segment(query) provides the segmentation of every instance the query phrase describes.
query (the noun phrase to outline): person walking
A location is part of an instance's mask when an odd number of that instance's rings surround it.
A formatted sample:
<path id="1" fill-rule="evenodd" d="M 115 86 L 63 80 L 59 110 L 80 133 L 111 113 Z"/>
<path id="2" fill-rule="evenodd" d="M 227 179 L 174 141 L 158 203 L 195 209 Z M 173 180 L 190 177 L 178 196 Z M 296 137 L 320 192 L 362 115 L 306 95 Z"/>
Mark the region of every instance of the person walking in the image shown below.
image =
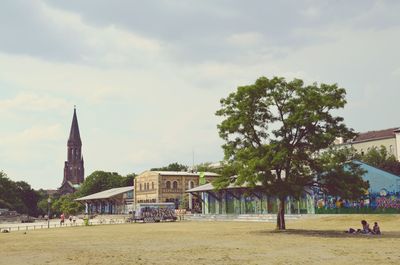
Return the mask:
<path id="1" fill-rule="evenodd" d="M 65 220 L 65 216 L 63 212 L 60 217 L 60 226 L 64 225 Z"/>

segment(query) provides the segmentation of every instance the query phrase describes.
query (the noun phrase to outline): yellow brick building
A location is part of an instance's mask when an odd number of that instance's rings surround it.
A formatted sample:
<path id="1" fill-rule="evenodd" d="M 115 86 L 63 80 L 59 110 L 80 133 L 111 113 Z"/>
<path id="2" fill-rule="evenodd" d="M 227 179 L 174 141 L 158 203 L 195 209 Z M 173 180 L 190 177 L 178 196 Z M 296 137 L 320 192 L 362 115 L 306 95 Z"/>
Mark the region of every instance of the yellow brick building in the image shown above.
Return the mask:
<path id="1" fill-rule="evenodd" d="M 177 208 L 182 201 L 182 200 L 186 200 L 187 204 L 186 208 L 192 209 L 196 203 L 192 197 L 185 193 L 186 190 L 199 186 L 200 182 L 200 178 L 203 178 L 205 183 L 201 184 L 209 183 L 219 175 L 211 172 L 197 173 L 186 172 L 166 171 L 146 171 L 135 177 L 134 186 L 135 191 L 134 194 L 135 198 L 134 199 L 135 203 L 142 203 L 151 202 L 155 203 L 168 202 L 174 202 Z"/>

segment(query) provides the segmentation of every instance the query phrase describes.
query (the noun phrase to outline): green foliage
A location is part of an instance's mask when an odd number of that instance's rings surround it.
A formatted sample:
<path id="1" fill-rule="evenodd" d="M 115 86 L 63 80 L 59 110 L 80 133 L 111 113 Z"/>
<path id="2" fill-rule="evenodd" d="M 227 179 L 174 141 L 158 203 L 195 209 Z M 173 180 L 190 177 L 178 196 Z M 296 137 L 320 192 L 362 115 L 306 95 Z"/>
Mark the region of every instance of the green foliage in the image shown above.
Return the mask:
<path id="1" fill-rule="evenodd" d="M 327 159 L 318 159 L 319 151 L 328 148 L 338 136 L 347 139 L 354 137 L 352 130 L 348 129 L 343 122 L 343 118 L 332 114 L 335 110 L 343 108 L 346 103 L 345 96 L 346 90 L 335 85 L 320 84 L 304 85 L 303 80 L 295 79 L 289 82 L 283 78 L 275 77 L 271 79 L 262 76 L 252 85 L 238 87 L 236 92 L 232 93 L 226 98 L 221 100 L 221 109 L 215 113 L 224 119 L 218 126 L 220 137 L 226 141 L 223 147 L 225 155 L 225 165 L 222 171 L 222 176 L 214 184 L 221 189 L 233 182 L 239 185 L 246 183 L 250 186 L 255 186 L 257 182 L 261 182 L 267 193 L 277 195 L 281 202 L 278 217 L 278 224 L 280 229 L 284 229 L 284 205 L 286 196 L 299 197 L 306 187 L 310 187 L 317 184 L 318 180 L 324 180 L 327 190 L 332 193 L 337 192 L 342 188 L 349 188 L 352 184 L 345 181 L 327 182 L 324 176 L 316 180 L 315 175 L 321 175 L 326 166 Z M 361 180 L 360 172 L 354 172 L 355 176 Z M 339 167 L 327 167 L 333 171 Z M 352 164 L 349 171 L 354 169 Z M 360 184 L 358 180 L 354 185 Z M 236 176 L 233 180 L 230 176 Z"/>
<path id="2" fill-rule="evenodd" d="M 84 210 L 84 206 L 80 203 L 74 200 L 79 197 L 78 196 L 78 195 L 79 194 L 76 193 L 72 194 L 64 195 L 57 199 L 52 202 L 52 207 L 51 205 L 52 210 L 52 214 L 56 214 L 58 215 L 62 213 L 66 214 L 67 215 L 75 215 L 82 212 Z"/>
<path id="3" fill-rule="evenodd" d="M 5 173 L 1 171 L 0 174 L 0 208 L 6 208 L 17 211 L 19 213 L 27 214 L 31 216 L 36 216 L 41 213 L 37 207 L 37 203 L 41 197 L 40 193 L 32 189 L 30 185 L 26 182 L 22 181 L 15 182 L 9 179 Z"/>
<path id="4" fill-rule="evenodd" d="M 78 196 L 85 196 L 102 191 L 113 188 L 121 187 L 126 186 L 127 178 L 124 177 L 115 172 L 95 171 L 87 177 L 78 192 Z"/>
<path id="5" fill-rule="evenodd" d="M 388 152 L 385 146 L 381 146 L 380 148 L 374 147 L 370 148 L 364 155 L 360 154 L 358 154 L 358 159 L 370 165 L 381 169 L 389 172 L 396 175 L 400 176 L 400 162 L 396 160 L 395 156 L 388 153 Z"/>
<path id="6" fill-rule="evenodd" d="M 47 215 L 48 211 L 48 199 L 47 197 L 43 197 L 42 199 L 38 201 L 37 206 L 37 207 L 39 210 L 41 215 Z"/>
<path id="7" fill-rule="evenodd" d="M 175 162 L 176 163 L 172 163 L 167 166 L 158 168 L 152 168 L 151 171 L 188 171 L 188 167 L 182 164 Z"/>
<path id="8" fill-rule="evenodd" d="M 210 162 L 204 162 L 206 163 L 201 163 L 195 166 L 195 171 L 200 172 L 210 172 L 219 173 L 221 172 L 221 168 L 217 168 L 210 166 L 213 164 Z"/>
<path id="9" fill-rule="evenodd" d="M 322 167 L 318 170 L 317 185 L 327 194 L 342 197 L 340 198 L 355 200 L 360 198 L 368 189 L 370 183 L 363 181 L 361 177 L 365 172 L 360 166 L 360 164 L 352 162 L 356 160 L 356 151 L 352 148 L 339 148 L 331 147 L 317 158 L 317 163 Z"/>
<path id="10" fill-rule="evenodd" d="M 186 209 L 188 206 L 188 194 L 183 194 L 181 197 L 181 199 L 179 205 L 179 209 Z"/>
<path id="11" fill-rule="evenodd" d="M 137 175 L 135 173 L 131 173 L 124 177 L 123 182 L 123 186 L 133 186 L 134 184 L 134 179 Z"/>

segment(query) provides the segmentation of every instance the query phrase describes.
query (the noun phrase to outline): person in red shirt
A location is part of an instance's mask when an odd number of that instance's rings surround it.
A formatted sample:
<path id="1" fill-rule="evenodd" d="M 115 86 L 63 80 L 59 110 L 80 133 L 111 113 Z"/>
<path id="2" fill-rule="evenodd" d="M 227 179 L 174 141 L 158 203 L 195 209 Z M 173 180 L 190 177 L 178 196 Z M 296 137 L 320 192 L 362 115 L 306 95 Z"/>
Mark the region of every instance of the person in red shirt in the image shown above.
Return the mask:
<path id="1" fill-rule="evenodd" d="M 60 226 L 63 225 L 64 225 L 65 220 L 65 216 L 63 212 L 60 217 L 61 218 L 60 221 Z"/>

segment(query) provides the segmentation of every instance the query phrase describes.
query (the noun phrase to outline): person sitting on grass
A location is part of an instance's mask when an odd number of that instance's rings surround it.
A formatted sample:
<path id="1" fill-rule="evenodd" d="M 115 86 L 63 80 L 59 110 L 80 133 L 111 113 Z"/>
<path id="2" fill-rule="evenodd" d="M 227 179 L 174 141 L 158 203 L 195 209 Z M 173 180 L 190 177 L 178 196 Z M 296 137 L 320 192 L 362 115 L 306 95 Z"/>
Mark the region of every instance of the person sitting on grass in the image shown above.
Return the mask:
<path id="1" fill-rule="evenodd" d="M 362 226 L 362 229 L 358 229 L 356 230 L 352 228 L 351 228 L 347 231 L 345 232 L 353 234 L 355 234 L 353 233 L 368 234 L 372 232 L 372 231 L 369 227 L 369 225 L 366 220 L 362 220 L 361 222 Z"/>
<path id="2" fill-rule="evenodd" d="M 362 227 L 361 233 L 363 234 L 367 234 L 371 232 L 372 232 L 372 231 L 369 226 L 369 225 L 366 220 L 363 220 L 361 221 Z"/>
<path id="3" fill-rule="evenodd" d="M 381 234 L 380 227 L 379 227 L 377 222 L 375 222 L 372 230 L 372 233 L 376 235 L 380 235 Z"/>

